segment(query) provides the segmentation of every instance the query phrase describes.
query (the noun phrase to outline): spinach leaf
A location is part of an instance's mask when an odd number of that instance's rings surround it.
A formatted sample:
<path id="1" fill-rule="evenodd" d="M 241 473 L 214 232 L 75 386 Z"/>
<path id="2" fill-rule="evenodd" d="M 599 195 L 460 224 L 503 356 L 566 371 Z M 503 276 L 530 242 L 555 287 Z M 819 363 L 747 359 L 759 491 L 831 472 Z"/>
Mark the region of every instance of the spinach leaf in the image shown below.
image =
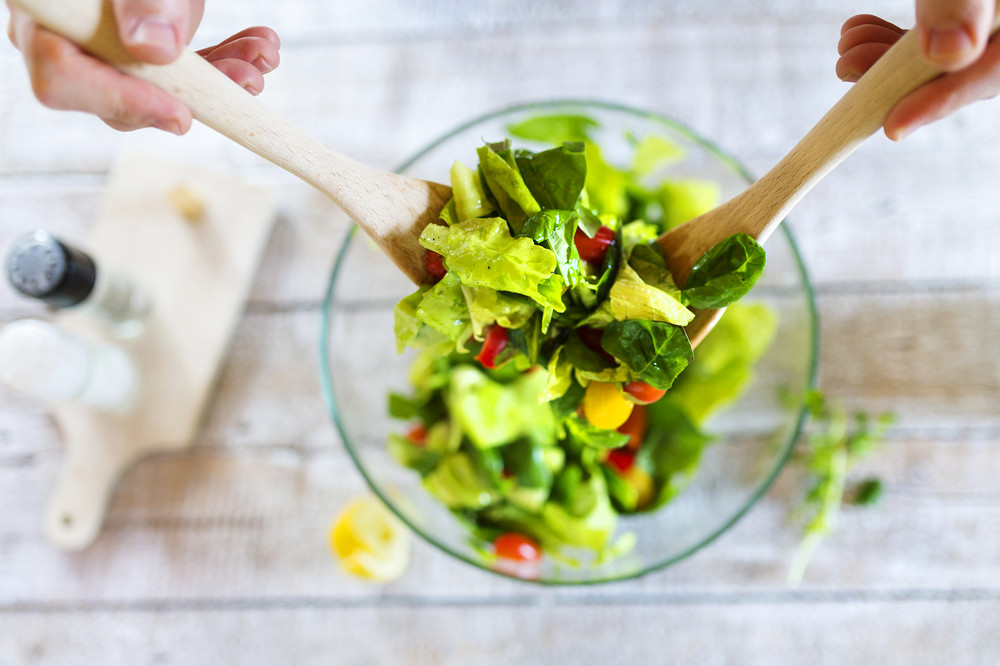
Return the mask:
<path id="1" fill-rule="evenodd" d="M 584 187 L 586 176 L 586 165 L 583 143 L 567 143 L 562 146 L 541 152 L 517 151 L 515 157 L 517 166 L 526 185 L 542 209 L 574 210 Z"/>
<path id="2" fill-rule="evenodd" d="M 614 367 L 616 363 L 607 359 L 598 352 L 590 349 L 575 331 L 569 335 L 561 349 L 562 359 L 577 369 L 595 373 L 599 373 L 606 369 Z"/>
<path id="3" fill-rule="evenodd" d="M 550 405 L 556 418 L 560 420 L 568 416 L 576 410 L 582 402 L 586 389 L 575 380 L 572 380 L 571 384 L 564 394 L 558 398 L 549 402 Z"/>
<path id="4" fill-rule="evenodd" d="M 601 340 L 601 346 L 650 385 L 659 389 L 668 389 L 681 371 L 689 364 L 693 357 L 692 349 L 684 329 L 667 323 L 644 320 L 612 321 L 606 328 Z"/>
<path id="5" fill-rule="evenodd" d="M 525 355 L 531 365 L 538 365 L 540 360 L 539 355 L 542 341 L 541 326 L 541 315 L 537 310 L 526 323 L 521 327 L 508 330 L 508 340 L 513 347 Z"/>
<path id="6" fill-rule="evenodd" d="M 553 482 L 553 473 L 545 459 L 543 447 L 526 439 L 522 439 L 500 449 L 504 470 L 515 478 L 518 484 L 525 487 L 549 489 Z"/>
<path id="7" fill-rule="evenodd" d="M 573 240 L 577 225 L 577 214 L 570 210 L 542 210 L 528 219 L 522 228 L 519 236 L 532 238 L 535 242 L 546 246 L 555 254 L 558 268 L 568 286 L 573 287 L 585 281 L 580 255 Z"/>
<path id="8" fill-rule="evenodd" d="M 747 294 L 754 285 L 765 267 L 765 251 L 753 238 L 746 234 L 735 234 L 715 245 L 696 262 L 682 292 L 684 303 L 696 308 L 722 308 L 738 300 Z"/>

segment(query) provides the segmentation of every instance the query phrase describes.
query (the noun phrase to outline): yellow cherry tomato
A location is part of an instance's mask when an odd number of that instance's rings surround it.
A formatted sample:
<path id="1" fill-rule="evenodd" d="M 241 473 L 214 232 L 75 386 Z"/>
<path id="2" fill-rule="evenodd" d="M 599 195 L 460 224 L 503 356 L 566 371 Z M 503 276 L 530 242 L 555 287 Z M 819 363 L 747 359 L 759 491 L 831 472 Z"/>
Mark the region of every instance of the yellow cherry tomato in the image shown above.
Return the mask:
<path id="1" fill-rule="evenodd" d="M 591 382 L 587 387 L 583 402 L 584 415 L 589 422 L 596 427 L 613 430 L 625 423 L 632 411 L 634 404 L 624 397 L 616 384 L 603 382 Z"/>

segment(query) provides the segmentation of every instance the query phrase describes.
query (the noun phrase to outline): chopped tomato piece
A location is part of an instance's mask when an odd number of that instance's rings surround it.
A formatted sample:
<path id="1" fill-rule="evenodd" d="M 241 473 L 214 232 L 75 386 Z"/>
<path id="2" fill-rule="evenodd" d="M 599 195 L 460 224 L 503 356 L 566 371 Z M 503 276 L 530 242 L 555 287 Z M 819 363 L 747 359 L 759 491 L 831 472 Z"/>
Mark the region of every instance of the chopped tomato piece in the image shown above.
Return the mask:
<path id="1" fill-rule="evenodd" d="M 629 450 L 634 451 L 638 449 L 644 440 L 647 429 L 647 417 L 646 408 L 642 405 L 636 405 L 626 421 L 622 425 L 617 428 L 618 432 L 629 435 L 630 438 L 626 446 Z"/>
<path id="2" fill-rule="evenodd" d="M 501 558 L 520 561 L 531 562 L 539 560 L 542 554 L 540 546 L 534 539 L 519 533 L 510 532 L 502 534 L 495 539 L 493 544 L 496 555 Z"/>
<path id="3" fill-rule="evenodd" d="M 666 390 L 657 389 L 643 381 L 638 380 L 632 382 L 626 383 L 623 387 L 624 392 L 632 396 L 641 404 L 647 404 L 655 402 L 661 398 L 666 392 Z"/>
<path id="4" fill-rule="evenodd" d="M 434 278 L 435 282 L 440 280 L 446 275 L 447 271 L 443 264 L 443 256 L 440 254 L 431 250 L 427 250 L 424 256 L 424 264 L 428 273 Z"/>
<path id="5" fill-rule="evenodd" d="M 608 248 L 614 240 L 615 234 L 611 228 L 602 225 L 593 238 L 588 237 L 583 231 L 578 228 L 575 233 L 574 238 L 574 243 L 582 259 L 589 262 L 598 264 L 602 263 Z"/>
<path id="6" fill-rule="evenodd" d="M 624 474 L 634 465 L 636 453 L 626 447 L 611 450 L 608 454 L 606 462 L 620 473 Z"/>
<path id="7" fill-rule="evenodd" d="M 496 357 L 503 351 L 507 344 L 508 340 L 508 333 L 506 328 L 498 325 L 494 325 L 489 328 L 481 350 L 475 358 L 478 361 L 487 369 L 492 369 L 496 368 Z"/>
<path id="8" fill-rule="evenodd" d="M 426 444 L 427 434 L 427 427 L 421 423 L 413 426 L 407 431 L 407 439 L 413 444 L 417 446 L 422 446 Z"/>

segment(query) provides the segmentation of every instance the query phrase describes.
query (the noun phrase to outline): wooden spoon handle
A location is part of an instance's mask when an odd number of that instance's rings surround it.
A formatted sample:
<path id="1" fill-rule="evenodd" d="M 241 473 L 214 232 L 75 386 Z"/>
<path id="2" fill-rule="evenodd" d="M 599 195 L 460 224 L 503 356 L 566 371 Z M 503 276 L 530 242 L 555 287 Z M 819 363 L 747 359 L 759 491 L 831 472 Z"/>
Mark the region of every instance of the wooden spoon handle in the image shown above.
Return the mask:
<path id="1" fill-rule="evenodd" d="M 348 157 L 306 134 L 264 105 L 198 55 L 185 50 L 175 62 L 167 65 L 149 65 L 132 58 L 122 46 L 110 0 L 8 0 L 11 6 L 23 10 L 38 23 L 76 43 L 89 53 L 122 71 L 159 87 L 188 106 L 196 119 L 324 192 L 367 232 L 411 279 L 422 283 L 427 277 L 417 239 L 424 226 L 434 219 L 450 195 L 450 188 L 377 170 Z"/>
<path id="2" fill-rule="evenodd" d="M 941 75 L 940 71 L 930 65 L 922 55 L 916 31 L 910 30 L 872 66 L 775 167 L 733 201 L 734 205 L 753 206 L 752 214 L 741 215 L 747 222 L 746 232 L 763 242 L 801 198 L 817 183 L 870 136 L 881 128 L 890 111 L 901 99 L 920 86 Z M 995 33 L 1000 25 L 1000 2 L 997 2 L 997 14 L 990 31 Z"/>

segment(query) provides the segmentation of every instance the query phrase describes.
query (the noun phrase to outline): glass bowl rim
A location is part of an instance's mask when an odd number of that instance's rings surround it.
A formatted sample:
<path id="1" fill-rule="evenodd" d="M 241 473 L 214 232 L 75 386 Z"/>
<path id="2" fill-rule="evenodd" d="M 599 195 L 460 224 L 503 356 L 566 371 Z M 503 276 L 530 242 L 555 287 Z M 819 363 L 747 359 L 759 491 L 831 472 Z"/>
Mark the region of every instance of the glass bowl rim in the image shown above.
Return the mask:
<path id="1" fill-rule="evenodd" d="M 782 449 L 772 469 L 740 509 L 699 541 L 672 556 L 623 575 L 583 580 L 536 580 L 523 578 L 488 566 L 457 551 L 409 520 L 371 477 L 351 442 L 342 422 L 334 394 L 327 341 L 331 331 L 334 291 L 338 276 L 353 238 L 358 232 L 358 225 L 351 225 L 336 256 L 322 304 L 320 339 L 320 379 L 325 402 L 348 455 L 372 492 L 410 529 L 426 541 L 447 554 L 476 568 L 508 579 L 545 586 L 573 586 L 620 582 L 644 576 L 682 561 L 714 542 L 743 518 L 771 487 L 785 466 L 807 420 L 807 407 L 803 405 L 792 433 L 782 445 Z M 504 107 L 469 119 L 431 141 L 393 170 L 399 174 L 443 143 L 474 126 L 513 113 L 546 109 L 595 108 L 641 117 L 663 124 L 697 144 L 729 167 L 749 184 L 756 180 L 743 165 L 713 142 L 682 123 L 668 116 L 622 104 L 598 100 L 568 98 L 527 102 Z M 790 247 L 805 290 L 807 306 L 807 320 L 812 332 L 808 366 L 807 389 L 815 388 L 818 375 L 820 334 L 815 292 L 802 257 L 786 218 L 779 227 Z"/>

